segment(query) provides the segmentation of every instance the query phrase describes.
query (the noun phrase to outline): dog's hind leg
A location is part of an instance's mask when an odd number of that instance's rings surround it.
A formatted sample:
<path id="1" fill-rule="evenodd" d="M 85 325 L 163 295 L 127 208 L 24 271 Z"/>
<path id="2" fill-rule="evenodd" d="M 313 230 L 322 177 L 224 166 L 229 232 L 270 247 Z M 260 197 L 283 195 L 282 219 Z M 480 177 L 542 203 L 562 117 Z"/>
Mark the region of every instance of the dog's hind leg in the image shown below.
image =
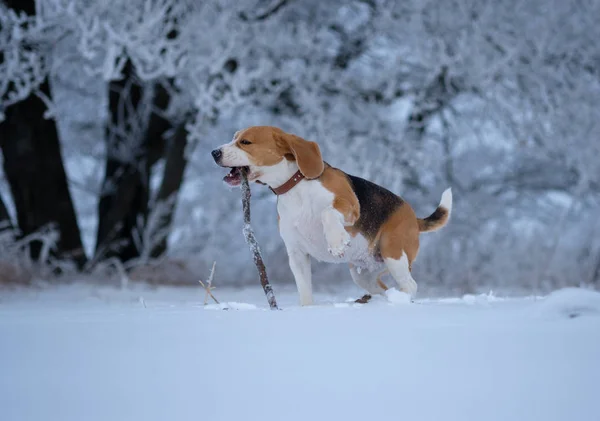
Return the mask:
<path id="1" fill-rule="evenodd" d="M 417 291 L 417 283 L 412 277 L 410 267 L 410 263 L 406 254 L 403 252 L 399 259 L 390 258 L 390 257 L 384 259 L 384 260 L 389 271 L 392 276 L 396 281 L 400 290 L 408 294 L 412 297 L 414 297 Z"/>
<path id="2" fill-rule="evenodd" d="M 384 273 L 381 271 L 376 272 L 353 266 L 355 265 L 350 264 L 350 271 L 353 281 L 360 287 L 366 290 L 367 294 L 355 301 L 358 303 L 367 303 L 372 297 L 372 295 L 382 294 L 389 288 L 381 281 L 380 276 Z"/>
<path id="3" fill-rule="evenodd" d="M 379 246 L 382 257 L 391 275 L 397 283 L 400 290 L 414 297 L 417 292 L 417 284 L 411 275 L 412 265 L 417 256 L 419 248 L 419 228 L 412 218 L 400 218 L 396 220 L 392 219 L 382 229 L 382 233 Z M 397 212 L 399 216 L 403 216 L 401 212 Z M 408 207 L 404 212 L 408 212 Z M 399 208 L 402 212 L 403 207 Z"/>

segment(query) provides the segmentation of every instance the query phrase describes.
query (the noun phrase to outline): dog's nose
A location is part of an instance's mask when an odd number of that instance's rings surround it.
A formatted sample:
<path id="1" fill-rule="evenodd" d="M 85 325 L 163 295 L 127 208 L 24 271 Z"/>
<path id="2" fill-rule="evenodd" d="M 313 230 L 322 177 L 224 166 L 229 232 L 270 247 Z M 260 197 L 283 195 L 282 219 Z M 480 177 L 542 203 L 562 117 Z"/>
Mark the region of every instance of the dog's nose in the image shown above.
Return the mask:
<path id="1" fill-rule="evenodd" d="M 216 163 L 220 163 L 219 162 L 222 156 L 222 152 L 220 149 L 216 149 L 212 151 L 211 154 L 213 157 Z"/>

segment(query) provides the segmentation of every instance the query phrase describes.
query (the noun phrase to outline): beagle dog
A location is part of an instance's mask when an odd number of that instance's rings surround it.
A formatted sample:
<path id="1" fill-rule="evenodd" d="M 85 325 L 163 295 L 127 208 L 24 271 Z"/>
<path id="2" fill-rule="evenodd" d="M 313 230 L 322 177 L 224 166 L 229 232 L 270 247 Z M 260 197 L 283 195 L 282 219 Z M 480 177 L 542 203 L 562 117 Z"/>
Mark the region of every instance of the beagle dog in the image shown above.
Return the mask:
<path id="1" fill-rule="evenodd" d="M 388 288 L 379 277 L 388 271 L 397 283 L 400 290 L 414 297 L 418 286 L 411 275 L 412 265 L 418 254 L 420 233 L 437 230 L 446 224 L 450 216 L 452 205 L 451 188 L 443 192 L 439 207 L 429 216 L 422 219 L 417 217 L 410 205 L 397 195 L 378 185 L 335 168 L 324 162 L 317 144 L 272 126 L 253 126 L 235 133 L 232 141 L 212 151 L 213 158 L 219 166 L 232 169 L 223 179 L 229 186 L 240 186 L 242 169 L 247 172 L 248 180 L 268 185 L 277 196 L 277 207 L 280 234 L 285 244 L 291 270 L 295 279 L 301 305 L 312 305 L 311 257 L 324 262 L 349 263 L 351 276 L 355 283 L 368 293 L 356 302 L 367 302 L 373 294 L 381 294 Z"/>

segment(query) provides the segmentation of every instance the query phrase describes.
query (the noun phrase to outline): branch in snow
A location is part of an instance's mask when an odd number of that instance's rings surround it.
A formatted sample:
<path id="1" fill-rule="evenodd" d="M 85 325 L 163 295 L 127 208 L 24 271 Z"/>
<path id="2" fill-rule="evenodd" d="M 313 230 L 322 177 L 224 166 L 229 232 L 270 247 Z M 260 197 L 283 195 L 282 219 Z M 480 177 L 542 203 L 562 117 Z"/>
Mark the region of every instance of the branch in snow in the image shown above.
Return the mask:
<path id="1" fill-rule="evenodd" d="M 216 287 L 211 286 L 213 281 L 215 270 L 216 262 L 213 262 L 213 265 L 208 279 L 206 285 L 200 280 L 199 281 L 200 285 L 204 288 L 206 292 L 204 301 L 204 305 L 207 305 L 208 299 L 210 297 L 214 300 L 216 304 L 219 304 L 219 302 L 214 296 L 211 291 Z"/>

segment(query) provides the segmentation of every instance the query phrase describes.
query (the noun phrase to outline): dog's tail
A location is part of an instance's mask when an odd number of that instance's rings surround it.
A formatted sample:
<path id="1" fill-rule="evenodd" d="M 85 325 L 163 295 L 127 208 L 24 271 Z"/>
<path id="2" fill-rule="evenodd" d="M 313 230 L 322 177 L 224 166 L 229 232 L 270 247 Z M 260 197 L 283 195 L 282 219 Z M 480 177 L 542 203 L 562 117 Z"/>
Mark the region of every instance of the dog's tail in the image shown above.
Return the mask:
<path id="1" fill-rule="evenodd" d="M 422 219 L 418 218 L 418 223 L 420 232 L 428 232 L 435 231 L 443 227 L 449 220 L 452 208 L 452 192 L 450 187 L 443 192 L 439 206 L 436 209 L 430 216 Z"/>

